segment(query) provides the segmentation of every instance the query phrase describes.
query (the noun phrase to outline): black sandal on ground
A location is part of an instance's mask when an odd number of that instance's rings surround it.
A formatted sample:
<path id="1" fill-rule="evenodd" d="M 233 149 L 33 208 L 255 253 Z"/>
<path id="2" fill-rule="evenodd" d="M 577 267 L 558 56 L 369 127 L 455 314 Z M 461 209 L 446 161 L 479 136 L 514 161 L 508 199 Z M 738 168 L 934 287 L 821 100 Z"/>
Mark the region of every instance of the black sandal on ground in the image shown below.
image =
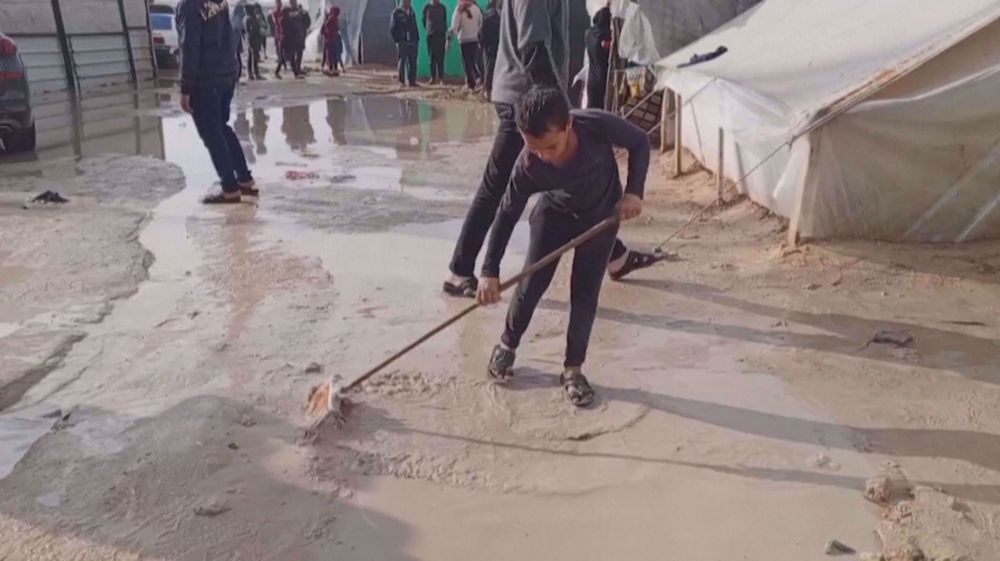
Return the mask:
<path id="1" fill-rule="evenodd" d="M 489 379 L 497 384 L 503 384 L 510 380 L 513 376 L 513 365 L 517 354 L 512 350 L 504 348 L 500 345 L 496 345 L 492 351 L 488 366 L 487 373 Z"/>
<path id="2" fill-rule="evenodd" d="M 583 374 L 576 372 L 564 372 L 560 377 L 560 381 L 571 404 L 577 407 L 585 407 L 591 405 L 595 400 L 596 394 Z"/>
<path id="3" fill-rule="evenodd" d="M 474 276 L 466 279 L 459 284 L 455 284 L 447 281 L 443 282 L 443 291 L 450 296 L 471 298 L 475 298 L 478 287 L 478 281 Z"/>
<path id="4" fill-rule="evenodd" d="M 202 200 L 202 204 L 238 204 L 242 202 L 239 192 L 236 192 L 236 197 L 227 196 L 227 193 L 223 192 L 217 192 L 205 196 Z"/>
<path id="5" fill-rule="evenodd" d="M 611 280 L 616 281 L 620 280 L 632 272 L 649 267 L 668 258 L 670 254 L 662 253 L 650 254 L 632 250 L 629 250 L 624 265 L 617 271 L 613 273 L 609 273 Z"/>

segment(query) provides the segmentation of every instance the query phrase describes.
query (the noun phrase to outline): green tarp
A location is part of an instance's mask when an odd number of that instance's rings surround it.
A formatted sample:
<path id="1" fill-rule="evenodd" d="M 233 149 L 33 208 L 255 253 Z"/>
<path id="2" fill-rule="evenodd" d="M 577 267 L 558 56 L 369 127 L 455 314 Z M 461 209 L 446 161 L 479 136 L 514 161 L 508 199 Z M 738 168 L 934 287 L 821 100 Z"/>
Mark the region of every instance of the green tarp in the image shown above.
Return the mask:
<path id="1" fill-rule="evenodd" d="M 418 57 L 418 76 L 425 78 L 430 77 L 430 69 L 429 64 L 430 60 L 426 42 L 426 30 L 424 29 L 422 16 L 424 7 L 431 0 L 413 0 L 413 7 L 417 15 L 421 39 Z M 460 47 L 457 38 L 446 52 L 445 59 L 445 75 L 457 77 L 464 76 Z M 449 26 L 452 21 L 452 16 L 459 0 L 440 0 L 447 10 Z M 485 13 L 487 0 L 479 0 L 478 3 Z"/>

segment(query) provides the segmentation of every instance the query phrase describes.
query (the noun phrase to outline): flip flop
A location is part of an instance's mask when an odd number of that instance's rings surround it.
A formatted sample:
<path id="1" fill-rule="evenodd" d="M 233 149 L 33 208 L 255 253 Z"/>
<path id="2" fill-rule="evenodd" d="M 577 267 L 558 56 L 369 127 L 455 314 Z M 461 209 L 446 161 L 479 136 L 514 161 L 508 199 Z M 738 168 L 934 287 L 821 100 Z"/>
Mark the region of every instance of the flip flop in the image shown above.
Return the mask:
<path id="1" fill-rule="evenodd" d="M 640 251 L 629 250 L 625 263 L 616 273 L 609 273 L 611 280 L 616 281 L 620 280 L 629 274 L 637 270 L 647 268 L 661 261 L 668 259 L 669 253 L 659 253 L 653 254 L 638 252 Z"/>
<path id="2" fill-rule="evenodd" d="M 225 196 L 227 195 L 223 192 L 218 192 L 205 196 L 202 200 L 202 204 L 240 204 L 243 200 L 239 196 L 234 198 Z"/>
<path id="3" fill-rule="evenodd" d="M 466 279 L 459 284 L 455 284 L 447 281 L 443 282 L 443 291 L 450 296 L 458 297 L 475 298 L 478 287 L 478 281 L 474 276 Z"/>
<path id="4" fill-rule="evenodd" d="M 593 389 L 584 375 L 578 372 L 567 373 L 565 371 L 560 377 L 560 381 L 571 404 L 577 407 L 585 407 L 590 405 L 595 401 L 596 395 Z"/>

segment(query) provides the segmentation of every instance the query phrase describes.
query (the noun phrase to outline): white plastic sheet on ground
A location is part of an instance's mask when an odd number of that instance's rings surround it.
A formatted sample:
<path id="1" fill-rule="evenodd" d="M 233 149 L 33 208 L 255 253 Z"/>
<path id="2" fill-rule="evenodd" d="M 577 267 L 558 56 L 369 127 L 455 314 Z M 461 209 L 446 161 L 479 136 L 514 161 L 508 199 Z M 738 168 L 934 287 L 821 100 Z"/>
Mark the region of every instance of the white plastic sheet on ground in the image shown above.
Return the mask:
<path id="1" fill-rule="evenodd" d="M 1000 4 L 994 0 L 957 0 L 945 6 L 934 0 L 840 0 L 767 0 L 723 28 L 658 63 L 659 84 L 680 93 L 684 99 L 682 143 L 709 169 L 718 170 L 718 128 L 725 129 L 725 175 L 734 180 L 759 166 L 742 187 L 756 201 L 793 220 L 799 234 L 806 237 L 856 236 L 898 240 L 961 241 L 1000 235 L 1000 147 Z M 730 51 L 716 60 L 682 69 L 675 68 L 694 54 L 708 53 L 722 44 Z"/>

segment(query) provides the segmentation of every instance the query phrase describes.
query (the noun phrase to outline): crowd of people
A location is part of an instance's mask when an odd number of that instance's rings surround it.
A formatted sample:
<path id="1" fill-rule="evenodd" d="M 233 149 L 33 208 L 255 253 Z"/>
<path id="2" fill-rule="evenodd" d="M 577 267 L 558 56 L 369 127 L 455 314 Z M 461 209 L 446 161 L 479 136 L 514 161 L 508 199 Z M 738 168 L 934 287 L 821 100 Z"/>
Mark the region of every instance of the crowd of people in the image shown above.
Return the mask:
<path id="1" fill-rule="evenodd" d="M 664 258 L 628 248 L 617 236 L 619 222 L 639 216 L 650 155 L 648 134 L 619 116 L 597 109 L 569 109 L 569 0 L 506 0 L 506 7 L 493 4 L 484 15 L 472 0 L 461 0 L 448 27 L 440 0 L 432 0 L 423 13 L 434 81 L 443 79 L 442 44 L 457 39 L 462 45 L 468 88 L 480 87 L 491 76 L 490 93 L 499 121 L 493 147 L 457 240 L 442 291 L 451 296 L 475 298 L 484 305 L 500 299 L 500 264 L 512 231 L 532 194 L 540 197 L 532 211 L 526 268 L 573 239 L 601 225 L 605 229 L 574 248 L 566 355 L 560 381 L 571 404 L 583 407 L 593 402 L 595 393 L 582 371 L 604 275 L 617 281 Z M 208 204 L 240 203 L 243 196 L 260 196 L 237 137 L 228 123 L 239 64 L 236 54 L 244 33 L 255 32 L 247 17 L 261 19 L 257 8 L 244 8 L 240 27 L 230 24 L 226 0 L 180 0 L 177 23 L 182 36 L 181 106 L 192 115 L 218 174 L 222 190 L 203 199 Z M 510 378 L 520 340 L 556 270 L 557 259 L 520 282 L 510 303 L 505 326 L 485 368 L 490 379 L 500 384 Z M 271 18 L 279 48 L 279 65 L 289 64 L 296 76 L 301 76 L 301 58 L 309 18 L 294 0 L 287 6 L 278 5 Z M 399 51 L 399 81 L 406 85 L 415 85 L 419 31 L 411 0 L 405 0 L 392 12 L 390 31 Z M 603 103 L 602 58 L 609 47 L 610 13 L 606 8 L 598 12 L 586 37 L 592 74 L 592 104 Z M 492 10 L 495 14 L 496 41 L 482 49 L 496 58 L 480 66 L 479 47 Z M 614 150 L 617 146 L 628 151 L 628 176 L 623 187 Z M 475 263 L 491 231 L 479 279 L 474 273 Z M 339 25 L 328 21 L 323 24 L 324 37 L 339 36 Z M 251 50 L 261 43 L 250 40 Z"/>
<path id="2" fill-rule="evenodd" d="M 444 84 L 444 67 L 445 53 L 457 41 L 461 52 L 466 88 L 471 91 L 483 91 L 488 98 L 499 44 L 501 0 L 491 0 L 484 11 L 474 0 L 460 0 L 450 17 L 440 0 L 432 0 L 425 5 L 421 19 L 426 36 L 427 55 L 430 63 L 430 85 Z M 261 80 L 260 61 L 266 59 L 268 38 L 273 38 L 277 61 L 274 77 L 281 80 L 283 71 L 291 71 L 295 78 L 302 79 L 305 74 L 302 64 L 308 32 L 313 23 L 310 14 L 295 0 L 276 0 L 274 9 L 266 15 L 260 4 L 252 0 L 239 0 L 233 6 L 230 17 L 236 43 L 237 72 L 241 79 L 245 68 L 249 80 Z M 417 62 L 420 38 L 417 16 L 412 7 L 412 0 L 403 0 L 391 15 L 389 32 L 397 47 L 399 80 L 403 86 L 416 86 Z M 321 68 L 328 76 L 337 76 L 343 69 L 344 44 L 340 28 L 340 7 L 330 5 L 320 26 L 322 63 Z"/>
<path id="3" fill-rule="evenodd" d="M 460 46 L 467 91 L 483 90 L 488 98 L 491 86 L 492 70 L 495 65 L 499 41 L 501 0 L 491 0 L 484 11 L 475 0 L 460 0 L 452 14 L 449 26 L 447 9 L 439 0 L 432 0 L 425 5 L 420 17 L 425 31 L 427 53 L 430 64 L 430 85 L 442 84 L 445 76 L 444 63 L 446 52 L 456 40 Z M 416 71 L 420 37 L 417 15 L 412 6 L 412 0 L 401 0 L 400 5 L 391 13 L 390 34 L 397 47 L 399 83 L 404 86 L 416 87 Z"/>
<path id="4" fill-rule="evenodd" d="M 266 59 L 268 37 L 273 38 L 277 62 L 274 74 L 276 79 L 282 79 L 282 71 L 291 71 L 295 78 L 300 79 L 306 77 L 302 62 L 309 30 L 313 23 L 310 14 L 295 0 L 276 0 L 274 9 L 266 15 L 260 4 L 252 0 L 239 0 L 232 8 L 229 19 L 234 35 L 238 77 L 242 77 L 244 68 L 243 53 L 247 53 L 245 66 L 248 80 L 263 80 L 259 67 L 260 60 Z M 340 31 L 340 9 L 334 5 L 327 12 L 320 28 L 323 42 L 322 53 L 323 57 L 322 70 L 329 75 L 338 75 L 343 66 L 343 41 Z"/>

